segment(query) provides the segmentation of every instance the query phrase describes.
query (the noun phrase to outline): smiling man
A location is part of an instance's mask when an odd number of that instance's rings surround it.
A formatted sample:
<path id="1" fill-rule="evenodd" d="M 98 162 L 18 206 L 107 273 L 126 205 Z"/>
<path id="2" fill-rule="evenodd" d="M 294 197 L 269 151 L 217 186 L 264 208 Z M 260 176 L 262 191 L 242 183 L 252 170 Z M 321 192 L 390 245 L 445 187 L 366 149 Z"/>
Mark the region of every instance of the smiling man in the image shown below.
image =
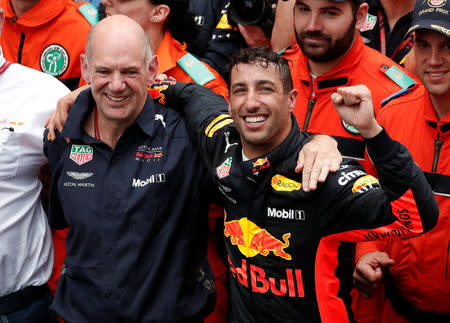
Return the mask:
<path id="1" fill-rule="evenodd" d="M 341 241 L 360 241 L 415 235 L 431 229 L 437 221 L 436 203 L 424 176 L 403 146 L 391 140 L 374 119 L 371 95 L 365 86 L 345 87 L 332 95 L 341 117 L 361 132 L 377 168 L 380 181 L 366 174 L 357 162 L 348 159 L 343 162 L 337 172 L 332 174 L 313 191 L 305 192 L 302 188 L 301 175 L 294 172 L 298 152 L 309 139 L 308 135 L 300 130 L 293 113 L 297 92 L 293 87 L 288 61 L 270 50 L 262 48 L 249 48 L 240 51 L 231 59 L 229 106 L 224 100 L 207 89 L 191 84 L 178 84 L 164 91 L 169 102 L 182 108 L 189 130 L 199 146 L 203 159 L 221 194 L 221 199 L 225 209 L 224 231 L 230 282 L 230 322 L 347 322 L 351 316 L 349 300 L 351 285 L 351 269 L 343 267 L 345 259 L 352 256 Z"/>
<path id="2" fill-rule="evenodd" d="M 450 322 L 450 252 L 449 247 L 450 227 L 448 222 L 450 217 L 450 24 L 450 1 L 438 0 L 436 1 L 417 1 L 413 16 L 413 22 L 409 33 L 415 32 L 414 51 L 418 76 L 424 84 L 411 88 L 411 94 L 392 99 L 380 113 L 378 120 L 394 138 L 407 146 L 417 163 L 425 173 L 438 203 L 440 211 L 439 221 L 436 227 L 425 235 L 406 241 L 379 242 L 359 244 L 357 249 L 359 258 L 354 276 L 355 284 L 364 297 L 378 296 L 368 302 L 357 296 L 354 307 L 358 322 Z M 390 274 L 384 277 L 387 271 L 380 269 L 389 267 Z M 369 306 L 375 304 L 377 299 L 380 307 L 376 308 Z M 382 286 L 386 286 L 387 298 L 383 290 Z"/>
<path id="3" fill-rule="evenodd" d="M 331 101 L 330 96 L 338 87 L 365 84 L 372 94 L 376 116 L 381 108 L 381 101 L 391 95 L 415 83 L 404 71 L 401 67 L 385 56 L 369 47 L 365 46 L 359 32 L 366 20 L 368 5 L 361 0 L 296 0 L 293 12 L 294 24 L 297 44 L 287 48 L 282 55 L 293 61 L 292 72 L 294 83 L 294 88 L 298 89 L 298 97 L 294 112 L 302 130 L 312 133 L 321 133 L 331 135 L 338 141 L 340 151 L 345 156 L 364 161 L 364 142 L 358 131 L 343 121 L 335 110 Z"/>
<path id="4" fill-rule="evenodd" d="M 117 14 L 103 20 L 90 31 L 85 54 L 82 58 L 82 74 L 92 88 L 81 93 L 75 102 L 62 132 L 53 143 L 47 136 L 44 147 L 52 173 L 49 218 L 51 226 L 56 229 L 70 228 L 66 239 L 67 253 L 65 263 L 51 308 L 67 322 L 200 322 L 211 308 L 214 285 L 206 256 L 208 199 L 211 191 L 207 174 L 197 151 L 190 140 L 182 118 L 173 110 L 151 100 L 146 87 L 153 83 L 158 66 L 156 58 L 152 53 L 148 39 L 140 26 L 130 18 Z M 66 143 L 62 137 L 71 138 L 71 144 Z"/>

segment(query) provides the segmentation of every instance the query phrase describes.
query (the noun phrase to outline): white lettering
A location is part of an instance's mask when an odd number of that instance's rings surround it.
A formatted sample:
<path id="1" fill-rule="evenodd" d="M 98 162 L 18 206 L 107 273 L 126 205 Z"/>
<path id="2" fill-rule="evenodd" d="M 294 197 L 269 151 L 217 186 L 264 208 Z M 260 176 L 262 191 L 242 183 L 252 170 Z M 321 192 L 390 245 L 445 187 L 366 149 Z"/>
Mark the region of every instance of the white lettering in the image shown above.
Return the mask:
<path id="1" fill-rule="evenodd" d="M 272 208 L 268 207 L 267 210 L 267 215 L 268 217 L 279 218 L 295 220 L 305 220 L 305 211 L 301 210 L 295 210 L 291 209 L 287 210 L 285 209 L 277 210 L 276 208 Z"/>

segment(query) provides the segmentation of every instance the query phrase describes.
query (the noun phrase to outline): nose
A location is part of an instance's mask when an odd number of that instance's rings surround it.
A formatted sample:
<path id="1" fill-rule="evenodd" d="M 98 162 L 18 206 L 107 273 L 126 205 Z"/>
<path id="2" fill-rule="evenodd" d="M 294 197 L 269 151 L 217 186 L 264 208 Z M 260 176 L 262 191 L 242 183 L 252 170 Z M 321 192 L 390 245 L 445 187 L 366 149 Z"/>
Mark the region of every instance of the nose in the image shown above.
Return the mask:
<path id="1" fill-rule="evenodd" d="M 429 64 L 432 66 L 436 66 L 441 65 L 443 61 L 443 57 L 444 57 L 440 52 L 439 48 L 433 47 L 431 49 L 431 53 L 429 59 Z"/>
<path id="2" fill-rule="evenodd" d="M 117 71 L 117 72 L 112 73 L 109 83 L 109 89 L 113 92 L 120 92 L 124 90 L 126 86 L 124 79 L 120 72 Z"/>
<path id="3" fill-rule="evenodd" d="M 247 93 L 245 100 L 245 107 L 247 111 L 252 112 L 253 112 L 259 108 L 258 96 L 255 90 L 249 90 Z"/>
<path id="4" fill-rule="evenodd" d="M 322 30 L 322 26 L 320 18 L 320 15 L 315 13 L 312 13 L 309 18 L 309 21 L 307 25 L 307 30 L 310 31 L 320 31 Z"/>

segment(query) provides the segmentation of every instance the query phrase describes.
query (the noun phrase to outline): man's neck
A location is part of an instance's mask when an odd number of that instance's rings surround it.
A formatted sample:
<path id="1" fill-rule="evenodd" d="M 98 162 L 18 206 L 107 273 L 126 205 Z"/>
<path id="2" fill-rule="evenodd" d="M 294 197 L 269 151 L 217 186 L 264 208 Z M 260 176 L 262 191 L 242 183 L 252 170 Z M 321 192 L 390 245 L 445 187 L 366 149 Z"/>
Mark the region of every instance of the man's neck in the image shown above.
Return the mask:
<path id="1" fill-rule="evenodd" d="M 149 39 L 151 48 L 156 55 L 156 53 L 163 39 L 165 34 L 165 30 L 164 30 L 162 25 L 154 24 L 147 30 L 146 31 L 147 36 Z"/>
<path id="2" fill-rule="evenodd" d="M 124 122 L 110 122 L 103 119 L 98 113 L 98 109 L 99 108 L 95 107 L 88 117 L 84 123 L 83 128 L 87 132 L 89 136 L 99 139 L 105 143 L 113 149 L 114 149 L 118 141 L 123 134 L 126 130 L 131 124 Z M 97 117 L 94 116 L 97 110 Z"/>
<path id="3" fill-rule="evenodd" d="M 384 0 L 380 0 L 382 6 L 385 12 L 388 19 L 388 23 L 391 31 L 393 29 L 398 20 L 408 13 L 413 11 L 416 0 L 404 0 L 400 1 Z"/>
<path id="4" fill-rule="evenodd" d="M 438 96 L 430 95 L 430 98 L 433 105 L 433 107 L 439 120 L 443 119 L 446 115 L 450 114 L 450 91 L 449 91 L 444 95 Z"/>
<path id="5" fill-rule="evenodd" d="M 10 0 L 12 8 L 17 17 L 20 17 L 33 7 L 35 5 L 40 1 L 38 0 Z"/>

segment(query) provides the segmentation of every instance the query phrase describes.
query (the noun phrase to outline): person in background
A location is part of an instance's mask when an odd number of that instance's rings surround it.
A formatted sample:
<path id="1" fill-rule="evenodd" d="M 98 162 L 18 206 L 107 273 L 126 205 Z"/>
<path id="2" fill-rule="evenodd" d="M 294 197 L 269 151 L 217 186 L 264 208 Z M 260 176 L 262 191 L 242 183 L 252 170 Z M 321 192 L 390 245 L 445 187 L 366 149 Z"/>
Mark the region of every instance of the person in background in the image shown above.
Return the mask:
<path id="1" fill-rule="evenodd" d="M 42 147 L 42 137 L 45 121 L 56 105 L 58 99 L 70 91 L 54 77 L 6 60 L 0 47 L 0 322 L 56 323 L 56 317 L 48 310 L 52 297 L 47 282 L 52 272 L 53 264 L 53 249 L 51 232 L 47 222 L 47 217 L 40 200 L 42 185 L 37 176 L 40 169 L 46 162 Z M 0 5 L 0 35 L 5 17 Z"/>
<path id="2" fill-rule="evenodd" d="M 344 156 L 355 158 L 366 164 L 364 154 L 365 146 L 359 131 L 344 121 L 335 110 L 331 101 L 331 94 L 339 87 L 361 84 L 365 84 L 371 91 L 375 115 L 379 112 L 382 100 L 399 91 L 404 90 L 417 82 L 400 67 L 400 66 L 384 55 L 364 45 L 359 30 L 366 20 L 368 5 L 359 0 L 297 0 L 293 11 L 294 25 L 297 44 L 286 49 L 282 55 L 293 62 L 292 69 L 294 88 L 298 89 L 298 97 L 294 112 L 302 130 L 312 133 L 321 133 L 333 136 L 338 142 L 338 148 Z"/>
<path id="3" fill-rule="evenodd" d="M 379 123 L 389 132 L 392 137 L 406 145 L 417 163 L 425 173 L 439 206 L 440 214 L 436 227 L 422 236 L 403 241 L 375 242 L 360 243 L 357 247 L 357 263 L 354 275 L 354 282 L 360 293 L 354 297 L 355 318 L 361 323 L 446 322 L 450 322 L 450 273 L 449 269 L 450 217 L 450 78 L 450 1 L 417 1 L 412 18 L 412 25 L 407 34 L 415 33 L 414 52 L 418 75 L 423 84 L 414 86 L 410 94 L 392 99 L 383 109 L 378 117 Z"/>

